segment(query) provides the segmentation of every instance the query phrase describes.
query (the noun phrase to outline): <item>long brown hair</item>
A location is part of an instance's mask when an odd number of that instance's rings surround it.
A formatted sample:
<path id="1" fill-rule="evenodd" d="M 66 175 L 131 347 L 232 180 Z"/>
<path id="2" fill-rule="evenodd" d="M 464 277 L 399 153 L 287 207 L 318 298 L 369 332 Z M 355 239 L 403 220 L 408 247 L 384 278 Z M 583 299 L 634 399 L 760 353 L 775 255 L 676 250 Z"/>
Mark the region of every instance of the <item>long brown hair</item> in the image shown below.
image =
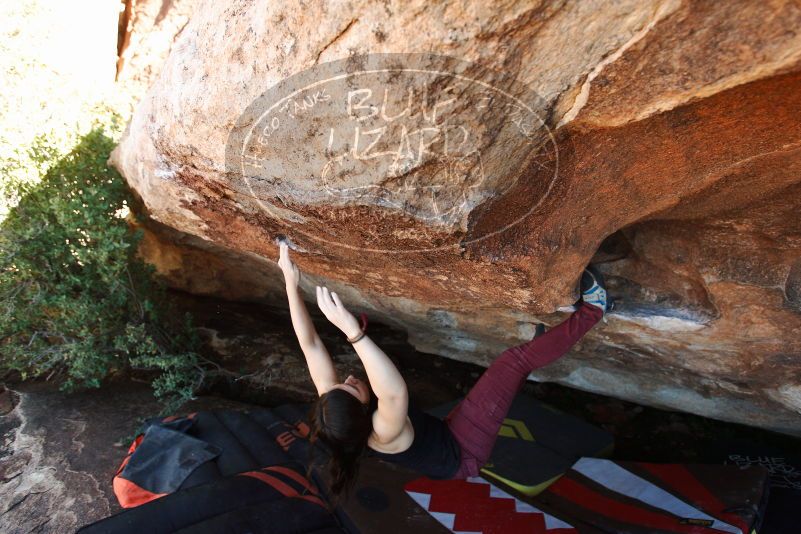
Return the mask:
<path id="1" fill-rule="evenodd" d="M 321 395 L 313 406 L 310 414 L 311 430 L 310 440 L 312 459 L 309 466 L 310 471 L 315 466 L 314 456 L 320 444 L 324 445 L 329 457 L 326 468 L 331 495 L 332 507 L 342 498 L 348 495 L 356 480 L 361 460 L 367 451 L 367 442 L 372 430 L 372 409 L 374 402 L 365 405 L 348 392 L 338 388 Z"/>

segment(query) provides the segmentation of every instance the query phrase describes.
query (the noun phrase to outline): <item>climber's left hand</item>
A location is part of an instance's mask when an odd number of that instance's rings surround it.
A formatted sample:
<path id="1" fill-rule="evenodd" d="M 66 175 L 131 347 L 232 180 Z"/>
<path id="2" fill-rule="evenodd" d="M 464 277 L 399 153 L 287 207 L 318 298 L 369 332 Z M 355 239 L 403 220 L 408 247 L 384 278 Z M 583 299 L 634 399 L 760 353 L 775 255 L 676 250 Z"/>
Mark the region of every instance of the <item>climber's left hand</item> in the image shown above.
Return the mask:
<path id="1" fill-rule="evenodd" d="M 341 330 L 347 337 L 352 338 L 358 336 L 361 331 L 358 320 L 345 307 L 336 293 L 330 292 L 328 288 L 316 286 L 318 305 L 326 317 L 330 321 Z"/>

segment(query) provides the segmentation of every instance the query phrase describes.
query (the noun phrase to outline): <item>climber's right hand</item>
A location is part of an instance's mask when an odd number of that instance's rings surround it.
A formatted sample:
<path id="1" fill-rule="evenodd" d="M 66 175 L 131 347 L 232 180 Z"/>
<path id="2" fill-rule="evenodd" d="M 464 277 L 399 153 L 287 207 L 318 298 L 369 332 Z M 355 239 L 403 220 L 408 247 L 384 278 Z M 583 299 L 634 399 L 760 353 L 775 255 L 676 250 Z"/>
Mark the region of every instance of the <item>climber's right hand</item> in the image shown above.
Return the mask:
<path id="1" fill-rule="evenodd" d="M 279 244 L 280 250 L 280 255 L 278 264 L 282 271 L 283 272 L 287 288 L 297 288 L 300 278 L 300 269 L 289 259 L 289 248 L 286 242 L 282 242 Z"/>

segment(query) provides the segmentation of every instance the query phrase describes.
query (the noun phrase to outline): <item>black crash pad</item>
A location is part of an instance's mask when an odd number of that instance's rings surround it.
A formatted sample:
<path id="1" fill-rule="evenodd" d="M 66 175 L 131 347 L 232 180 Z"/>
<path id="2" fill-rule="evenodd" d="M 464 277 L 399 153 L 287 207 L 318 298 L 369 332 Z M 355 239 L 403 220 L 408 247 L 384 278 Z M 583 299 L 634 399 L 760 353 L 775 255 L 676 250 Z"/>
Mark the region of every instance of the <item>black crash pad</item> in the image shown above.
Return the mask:
<path id="1" fill-rule="evenodd" d="M 611 455 L 614 444 L 613 437 L 608 433 L 579 419 L 556 410 L 527 395 L 520 394 L 515 399 L 501 428 L 489 462 L 482 470 L 482 475 L 495 482 L 507 486 L 524 495 L 532 496 L 538 494 L 565 472 L 580 458 L 586 456 L 594 457 Z M 433 415 L 443 419 L 460 400 L 457 400 L 429 411 Z"/>

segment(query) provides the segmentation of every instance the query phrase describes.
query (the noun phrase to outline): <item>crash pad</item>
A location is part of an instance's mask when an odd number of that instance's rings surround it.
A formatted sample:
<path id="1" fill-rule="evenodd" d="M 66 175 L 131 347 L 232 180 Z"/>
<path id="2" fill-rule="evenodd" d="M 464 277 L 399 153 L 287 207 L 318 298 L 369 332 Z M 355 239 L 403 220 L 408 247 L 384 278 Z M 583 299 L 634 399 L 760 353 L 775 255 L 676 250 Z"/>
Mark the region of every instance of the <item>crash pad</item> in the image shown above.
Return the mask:
<path id="1" fill-rule="evenodd" d="M 606 456 L 612 453 L 614 444 L 613 437 L 608 433 L 579 419 L 554 409 L 525 394 L 519 394 L 515 399 L 499 432 L 489 461 L 481 470 L 481 475 L 525 495 L 532 496 L 542 491 L 571 467 L 576 460 L 584 456 Z M 460 399 L 430 410 L 430 414 L 443 418 L 459 403 Z"/>
<path id="2" fill-rule="evenodd" d="M 561 477 L 531 501 L 538 508 L 558 516 L 569 522 L 592 524 L 604 532 L 620 534 L 661 534 L 674 533 L 697 534 L 751 534 L 759 531 L 767 501 L 767 472 L 764 468 L 700 464 L 656 464 L 640 462 L 626 462 L 592 458 L 581 458 Z"/>

